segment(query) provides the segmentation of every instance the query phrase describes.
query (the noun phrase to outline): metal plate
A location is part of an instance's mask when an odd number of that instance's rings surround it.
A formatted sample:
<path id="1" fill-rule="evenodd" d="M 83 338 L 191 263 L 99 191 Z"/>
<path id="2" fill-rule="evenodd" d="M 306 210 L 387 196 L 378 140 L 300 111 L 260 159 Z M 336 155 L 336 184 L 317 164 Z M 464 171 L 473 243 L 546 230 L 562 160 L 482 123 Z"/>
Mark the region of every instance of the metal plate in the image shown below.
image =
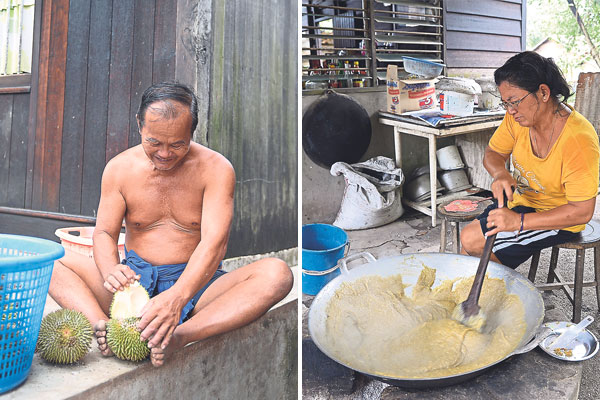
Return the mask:
<path id="1" fill-rule="evenodd" d="M 555 358 L 568 361 L 582 361 L 591 358 L 598 352 L 599 346 L 598 340 L 593 333 L 586 329 L 579 334 L 571 343 L 568 349 L 573 353 L 570 356 L 556 353 L 550 349 L 550 344 L 562 333 L 569 327 L 574 325 L 576 325 L 570 322 L 560 321 L 544 323 L 541 327 L 546 327 L 552 330 L 551 334 L 538 345 L 545 352 Z"/>

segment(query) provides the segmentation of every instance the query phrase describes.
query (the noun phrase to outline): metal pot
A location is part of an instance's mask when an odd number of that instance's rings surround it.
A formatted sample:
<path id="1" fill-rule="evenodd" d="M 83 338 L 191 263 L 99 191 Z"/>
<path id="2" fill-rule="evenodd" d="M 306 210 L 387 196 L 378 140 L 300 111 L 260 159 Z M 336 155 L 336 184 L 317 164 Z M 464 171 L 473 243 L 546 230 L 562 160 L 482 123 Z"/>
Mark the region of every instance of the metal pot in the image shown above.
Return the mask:
<path id="1" fill-rule="evenodd" d="M 529 280 L 513 270 L 498 263 L 490 262 L 487 271 L 490 277 L 504 280 L 507 292 L 518 296 L 522 302 L 525 310 L 526 332 L 516 350 L 501 359 L 479 369 L 460 374 L 437 378 L 403 379 L 378 374 L 368 371 L 363 371 L 336 358 L 326 344 L 326 334 L 327 306 L 341 284 L 367 276 L 378 276 L 383 277 L 401 274 L 404 284 L 414 285 L 424 265 L 437 269 L 435 286 L 443 280 L 474 276 L 480 259 L 474 257 L 445 253 L 429 253 L 407 254 L 384 258 L 377 260 L 369 253 L 358 253 L 341 260 L 340 264 L 341 274 L 325 286 L 313 300 L 308 315 L 308 329 L 313 341 L 322 352 L 335 361 L 347 367 L 392 385 L 416 388 L 439 387 L 459 383 L 475 377 L 494 365 L 514 355 L 524 353 L 536 347 L 547 334 L 538 332 L 544 317 L 544 308 L 541 295 Z M 358 258 L 364 258 L 369 262 L 348 271 L 346 263 Z M 410 293 L 411 288 L 409 286 L 406 293 Z"/>
<path id="2" fill-rule="evenodd" d="M 472 185 L 469 183 L 467 175 L 464 169 L 457 169 L 455 170 L 445 171 L 440 174 L 439 179 L 446 189 L 450 192 L 457 192 L 471 187 Z"/>
<path id="3" fill-rule="evenodd" d="M 429 172 L 419 176 L 408 183 L 404 187 L 403 191 L 405 196 L 409 199 L 415 201 L 422 201 L 430 197 L 431 193 L 430 186 L 430 176 Z M 436 185 L 438 193 L 444 189 L 440 182 L 436 180 Z"/>
<path id="4" fill-rule="evenodd" d="M 452 145 L 438 149 L 436 152 L 438 163 L 441 169 L 446 170 L 452 170 L 464 168 L 464 164 L 461 157 L 457 146 Z"/>

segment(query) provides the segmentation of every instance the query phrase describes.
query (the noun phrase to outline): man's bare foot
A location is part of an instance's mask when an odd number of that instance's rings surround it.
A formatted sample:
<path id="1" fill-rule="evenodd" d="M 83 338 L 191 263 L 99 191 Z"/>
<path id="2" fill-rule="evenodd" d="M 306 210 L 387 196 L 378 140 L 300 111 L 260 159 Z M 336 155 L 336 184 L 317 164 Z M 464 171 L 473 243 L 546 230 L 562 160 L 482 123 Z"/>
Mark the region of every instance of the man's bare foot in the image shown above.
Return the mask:
<path id="1" fill-rule="evenodd" d="M 94 326 L 94 330 L 99 350 L 103 356 L 112 356 L 114 355 L 108 346 L 106 342 L 106 320 L 99 320 L 97 324 Z"/>
<path id="2" fill-rule="evenodd" d="M 159 346 L 151 348 L 150 358 L 152 363 L 154 367 L 158 367 L 162 366 L 171 355 L 173 353 L 184 346 L 180 341 L 178 337 L 174 334 L 171 339 L 167 348 L 163 349 Z"/>

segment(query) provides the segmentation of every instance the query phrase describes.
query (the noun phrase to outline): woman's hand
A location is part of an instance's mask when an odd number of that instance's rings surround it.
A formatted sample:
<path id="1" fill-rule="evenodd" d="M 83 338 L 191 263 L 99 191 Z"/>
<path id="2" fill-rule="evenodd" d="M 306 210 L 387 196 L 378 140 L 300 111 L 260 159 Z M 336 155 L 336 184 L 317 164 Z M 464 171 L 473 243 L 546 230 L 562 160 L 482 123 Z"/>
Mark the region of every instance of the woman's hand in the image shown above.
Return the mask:
<path id="1" fill-rule="evenodd" d="M 513 199 L 513 191 L 516 186 L 517 182 L 506 169 L 497 173 L 491 186 L 492 193 L 494 198 L 498 200 L 498 208 L 502 208 L 506 206 L 504 203 L 505 196 L 503 195 L 506 194 L 506 198 L 510 201 L 514 200 Z"/>
<path id="2" fill-rule="evenodd" d="M 505 207 L 490 210 L 487 220 L 487 228 L 490 230 L 486 233 L 486 237 L 504 231 L 518 231 L 521 226 L 521 215 Z"/>
<path id="3" fill-rule="evenodd" d="M 487 146 L 484 153 L 483 163 L 485 168 L 492 177 L 493 178 L 493 182 L 491 186 L 493 197 L 498 200 L 498 207 L 500 208 L 505 207 L 503 191 L 510 202 L 513 201 L 512 188 L 516 187 L 516 182 L 506 167 L 510 154 L 505 154 L 497 153 L 488 146 Z"/>

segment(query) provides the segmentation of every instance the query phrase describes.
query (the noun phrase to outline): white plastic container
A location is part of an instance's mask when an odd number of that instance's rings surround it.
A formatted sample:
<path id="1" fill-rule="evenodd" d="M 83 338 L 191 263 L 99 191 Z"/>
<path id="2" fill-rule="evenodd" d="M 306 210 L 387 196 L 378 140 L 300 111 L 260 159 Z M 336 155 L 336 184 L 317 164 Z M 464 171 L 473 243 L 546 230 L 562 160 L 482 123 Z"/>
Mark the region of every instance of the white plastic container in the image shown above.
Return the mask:
<path id="1" fill-rule="evenodd" d="M 458 116 L 467 116 L 473 114 L 475 99 L 475 95 L 462 93 L 451 91 L 440 91 L 438 95 L 440 109 L 444 114 Z"/>

